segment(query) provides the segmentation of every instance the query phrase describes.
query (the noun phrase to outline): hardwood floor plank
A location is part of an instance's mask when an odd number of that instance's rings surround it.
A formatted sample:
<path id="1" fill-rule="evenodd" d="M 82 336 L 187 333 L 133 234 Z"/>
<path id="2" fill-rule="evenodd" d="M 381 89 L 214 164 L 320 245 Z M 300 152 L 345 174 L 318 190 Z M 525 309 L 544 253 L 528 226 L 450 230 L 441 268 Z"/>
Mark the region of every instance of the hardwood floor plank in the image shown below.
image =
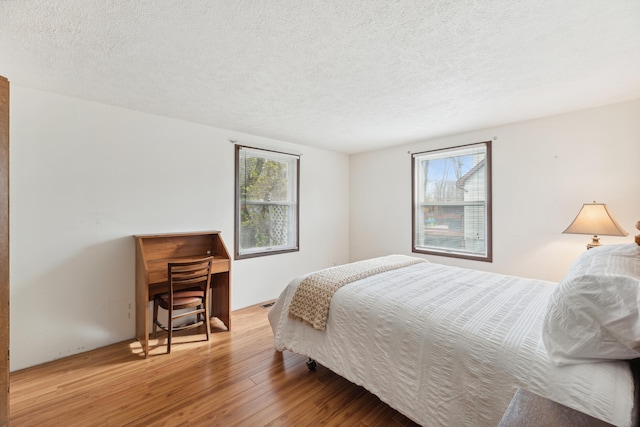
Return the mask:
<path id="1" fill-rule="evenodd" d="M 127 341 L 20 371 L 10 373 L 10 425 L 14 427 L 47 426 L 241 426 L 297 426 L 314 425 L 415 426 L 411 421 L 366 391 L 321 366 L 314 373 L 307 370 L 305 357 L 288 352 L 281 353 L 274 350 L 272 332 L 267 319 L 268 310 L 257 305 L 232 313 L 233 331 L 217 330 L 208 342 L 192 330 L 176 336 L 171 353 L 166 355 L 165 337 L 150 341 L 151 357 L 144 359 L 138 341 Z"/>
<path id="2" fill-rule="evenodd" d="M 336 415 L 344 406 L 348 402 L 354 399 L 359 394 L 364 392 L 360 387 L 343 386 L 339 381 L 330 381 L 317 379 L 323 386 L 321 389 L 316 387 L 310 395 L 306 396 L 304 401 L 292 406 L 289 410 L 285 411 L 267 425 L 274 426 L 322 425 Z M 322 378 L 324 370 L 331 376 L 342 381 L 346 381 L 319 365 L 316 372 L 311 374 Z"/>

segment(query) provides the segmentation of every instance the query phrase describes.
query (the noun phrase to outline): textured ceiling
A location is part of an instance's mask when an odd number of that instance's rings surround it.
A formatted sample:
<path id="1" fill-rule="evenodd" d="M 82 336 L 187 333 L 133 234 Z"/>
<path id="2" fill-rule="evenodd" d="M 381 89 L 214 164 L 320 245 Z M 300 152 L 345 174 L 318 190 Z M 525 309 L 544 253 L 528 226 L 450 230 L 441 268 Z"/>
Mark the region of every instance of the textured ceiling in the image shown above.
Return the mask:
<path id="1" fill-rule="evenodd" d="M 352 153 L 631 99 L 640 98 L 640 0 L 631 0 L 243 0 L 0 0 L 0 74 L 9 78 L 13 84 L 276 139 Z"/>

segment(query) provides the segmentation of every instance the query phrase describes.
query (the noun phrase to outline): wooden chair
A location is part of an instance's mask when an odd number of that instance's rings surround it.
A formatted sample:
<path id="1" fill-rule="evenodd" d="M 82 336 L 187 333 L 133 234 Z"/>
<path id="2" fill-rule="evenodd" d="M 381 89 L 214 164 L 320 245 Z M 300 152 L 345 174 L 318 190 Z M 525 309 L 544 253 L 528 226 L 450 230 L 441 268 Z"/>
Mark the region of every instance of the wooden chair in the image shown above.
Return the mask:
<path id="1" fill-rule="evenodd" d="M 168 274 L 169 292 L 159 294 L 154 297 L 153 320 L 153 338 L 155 338 L 158 326 L 168 332 L 167 345 L 167 354 L 171 351 L 172 332 L 198 327 L 204 324 L 206 325 L 206 341 L 210 339 L 210 304 L 209 300 L 210 282 L 210 274 L 213 257 L 208 257 L 196 261 L 168 263 Z M 196 315 L 195 322 L 184 325 L 177 326 L 173 323 L 180 318 Z M 161 307 L 167 311 L 167 326 L 158 320 L 158 307 Z M 175 314 L 174 311 L 192 309 Z"/>

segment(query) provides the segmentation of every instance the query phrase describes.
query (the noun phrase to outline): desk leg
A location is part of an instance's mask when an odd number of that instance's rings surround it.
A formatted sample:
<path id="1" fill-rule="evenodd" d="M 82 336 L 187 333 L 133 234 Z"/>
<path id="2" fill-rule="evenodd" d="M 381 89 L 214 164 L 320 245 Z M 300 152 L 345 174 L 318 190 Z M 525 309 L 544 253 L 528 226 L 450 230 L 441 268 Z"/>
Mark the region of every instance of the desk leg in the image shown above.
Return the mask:
<path id="1" fill-rule="evenodd" d="M 149 319 L 148 321 L 149 313 L 149 292 L 147 283 L 143 283 L 143 285 L 137 284 L 136 289 L 136 337 L 140 343 L 146 359 L 149 354 Z"/>
<path id="2" fill-rule="evenodd" d="M 211 279 L 212 297 L 212 307 L 211 312 L 213 317 L 219 318 L 225 325 L 229 331 L 231 330 L 230 313 L 230 273 L 228 272 L 219 273 L 213 274 Z"/>

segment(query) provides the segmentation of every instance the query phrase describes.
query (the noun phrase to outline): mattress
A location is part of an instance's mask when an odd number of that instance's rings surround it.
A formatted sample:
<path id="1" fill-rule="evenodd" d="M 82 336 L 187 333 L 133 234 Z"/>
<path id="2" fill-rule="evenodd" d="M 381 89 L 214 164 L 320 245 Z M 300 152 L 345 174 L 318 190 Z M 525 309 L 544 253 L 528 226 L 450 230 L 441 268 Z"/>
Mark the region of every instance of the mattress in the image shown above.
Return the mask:
<path id="1" fill-rule="evenodd" d="M 497 426 L 517 388 L 523 388 L 618 426 L 634 426 L 634 382 L 628 363 L 623 361 L 583 364 L 559 367 L 551 362 L 542 342 L 541 331 L 548 298 L 554 287 L 554 283 L 429 263 L 422 263 L 379 274 L 348 284 L 337 291 L 331 302 L 325 332 L 288 317 L 288 306 L 296 287 L 304 277 L 298 277 L 289 283 L 268 314 L 274 334 L 274 347 L 280 351 L 287 350 L 310 357 L 350 381 L 367 389 L 389 405 L 421 425 L 434 426 Z"/>

